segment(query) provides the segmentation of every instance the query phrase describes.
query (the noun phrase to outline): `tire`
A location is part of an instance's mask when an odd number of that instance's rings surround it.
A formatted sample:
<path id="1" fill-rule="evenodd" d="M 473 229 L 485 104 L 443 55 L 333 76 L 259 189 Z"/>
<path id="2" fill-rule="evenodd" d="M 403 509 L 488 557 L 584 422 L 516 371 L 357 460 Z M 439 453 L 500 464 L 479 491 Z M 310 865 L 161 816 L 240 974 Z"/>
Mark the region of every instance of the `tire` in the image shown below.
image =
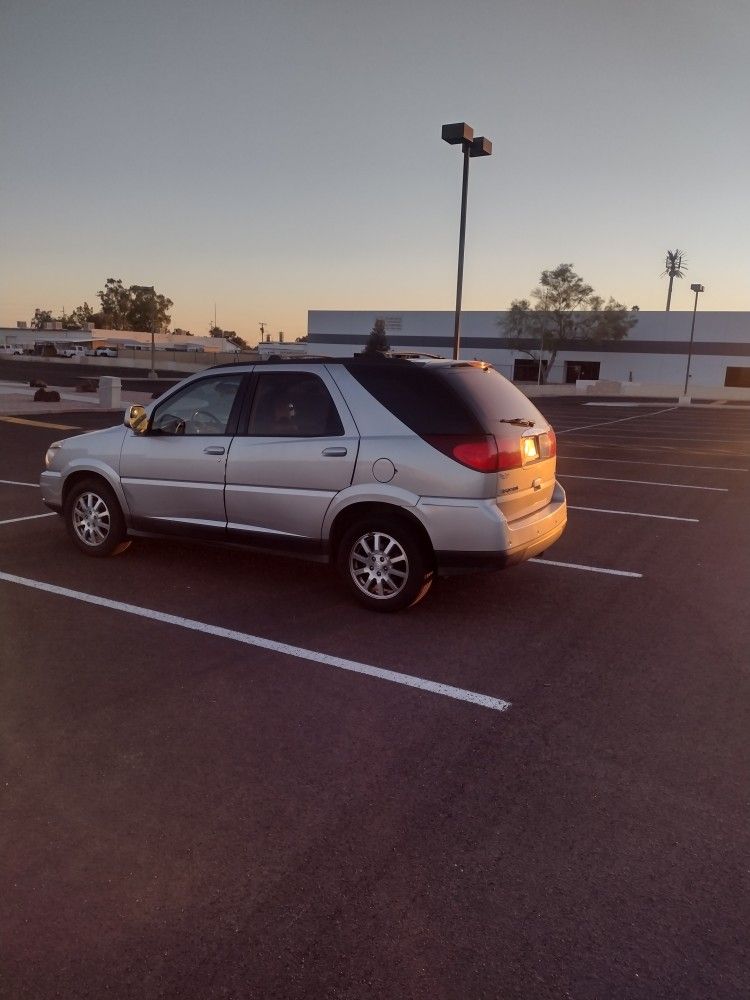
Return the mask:
<path id="1" fill-rule="evenodd" d="M 127 549 L 125 521 L 120 506 L 112 489 L 101 479 L 94 477 L 75 483 L 66 498 L 63 509 L 63 515 L 68 533 L 74 544 L 88 556 L 103 557 Z"/>
<path id="2" fill-rule="evenodd" d="M 430 589 L 433 573 L 416 532 L 402 519 L 385 515 L 376 515 L 353 523 L 345 532 L 338 546 L 336 561 L 338 570 L 356 600 L 368 609 L 380 612 L 394 612 L 416 604 Z"/>

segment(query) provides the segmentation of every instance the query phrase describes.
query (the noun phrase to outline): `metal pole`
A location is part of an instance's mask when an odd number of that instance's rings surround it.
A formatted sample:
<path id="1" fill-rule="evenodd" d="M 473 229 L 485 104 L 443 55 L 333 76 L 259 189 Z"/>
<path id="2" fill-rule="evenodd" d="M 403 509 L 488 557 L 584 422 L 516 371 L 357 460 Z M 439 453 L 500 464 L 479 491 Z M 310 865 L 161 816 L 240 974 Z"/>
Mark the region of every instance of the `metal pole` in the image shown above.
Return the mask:
<path id="1" fill-rule="evenodd" d="M 687 396 L 688 386 L 690 371 L 692 352 L 697 306 L 699 292 L 696 289 L 694 304 L 688 353 L 684 390 L 683 396 Z"/>
<path id="2" fill-rule="evenodd" d="M 544 335 L 543 331 L 541 335 L 540 348 L 540 352 L 538 368 L 538 388 L 541 384 L 542 364 L 544 342 Z"/>
<path id="3" fill-rule="evenodd" d="M 155 333 L 154 329 L 155 325 L 155 316 L 152 312 L 151 329 L 151 352 L 150 356 L 151 362 L 151 369 L 149 373 L 149 379 L 157 379 L 157 373 L 155 369 Z"/>
<path id="4" fill-rule="evenodd" d="M 463 169 L 462 192 L 458 265 L 456 303 L 454 327 L 453 359 L 457 361 L 459 357 L 460 337 L 460 325 L 463 275 L 466 217 L 469 165 L 469 155 L 470 143 L 463 141 Z"/>

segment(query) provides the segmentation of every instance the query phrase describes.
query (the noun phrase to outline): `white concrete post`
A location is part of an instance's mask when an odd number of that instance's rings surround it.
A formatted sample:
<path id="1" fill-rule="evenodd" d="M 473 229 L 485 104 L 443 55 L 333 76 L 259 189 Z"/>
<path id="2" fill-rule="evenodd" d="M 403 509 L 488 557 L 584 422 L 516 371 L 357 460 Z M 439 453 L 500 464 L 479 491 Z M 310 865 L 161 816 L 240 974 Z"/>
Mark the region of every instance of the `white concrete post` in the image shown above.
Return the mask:
<path id="1" fill-rule="evenodd" d="M 101 406 L 110 409 L 115 409 L 121 407 L 121 379 L 118 377 L 112 377 L 102 376 L 99 380 L 99 401 Z"/>

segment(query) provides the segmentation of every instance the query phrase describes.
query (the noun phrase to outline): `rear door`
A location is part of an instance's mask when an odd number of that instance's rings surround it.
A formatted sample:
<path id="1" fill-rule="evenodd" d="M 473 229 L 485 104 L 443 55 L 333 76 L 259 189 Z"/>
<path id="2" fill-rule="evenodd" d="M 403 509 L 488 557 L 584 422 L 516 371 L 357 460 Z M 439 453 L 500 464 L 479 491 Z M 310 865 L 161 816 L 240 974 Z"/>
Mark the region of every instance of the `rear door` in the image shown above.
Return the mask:
<path id="1" fill-rule="evenodd" d="M 359 445 L 357 428 L 340 392 L 323 365 L 265 366 L 257 371 L 243 425 L 232 442 L 227 463 L 225 501 L 229 531 L 261 542 L 276 539 L 320 541 L 325 513 L 334 496 L 351 484 Z"/>

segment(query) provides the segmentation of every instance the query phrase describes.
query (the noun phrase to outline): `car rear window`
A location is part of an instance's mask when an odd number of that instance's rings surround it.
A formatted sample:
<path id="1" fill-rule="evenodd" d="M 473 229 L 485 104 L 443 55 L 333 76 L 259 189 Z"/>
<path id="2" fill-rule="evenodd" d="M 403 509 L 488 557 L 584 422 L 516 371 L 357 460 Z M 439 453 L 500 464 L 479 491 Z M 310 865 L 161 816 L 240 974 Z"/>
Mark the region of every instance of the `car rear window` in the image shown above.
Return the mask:
<path id="1" fill-rule="evenodd" d="M 463 401 L 467 404 L 480 420 L 484 430 L 495 433 L 498 429 L 495 422 L 512 420 L 516 418 L 532 421 L 537 427 L 546 426 L 546 422 L 538 410 L 522 392 L 493 368 L 485 366 L 473 366 L 442 368 L 439 375 Z"/>
<path id="2" fill-rule="evenodd" d="M 483 433 L 476 417 L 453 387 L 428 369 L 412 367 L 409 363 L 398 365 L 384 362 L 376 365 L 357 364 L 349 366 L 348 370 L 365 389 L 403 423 L 418 435 L 461 434 L 466 435 Z"/>

